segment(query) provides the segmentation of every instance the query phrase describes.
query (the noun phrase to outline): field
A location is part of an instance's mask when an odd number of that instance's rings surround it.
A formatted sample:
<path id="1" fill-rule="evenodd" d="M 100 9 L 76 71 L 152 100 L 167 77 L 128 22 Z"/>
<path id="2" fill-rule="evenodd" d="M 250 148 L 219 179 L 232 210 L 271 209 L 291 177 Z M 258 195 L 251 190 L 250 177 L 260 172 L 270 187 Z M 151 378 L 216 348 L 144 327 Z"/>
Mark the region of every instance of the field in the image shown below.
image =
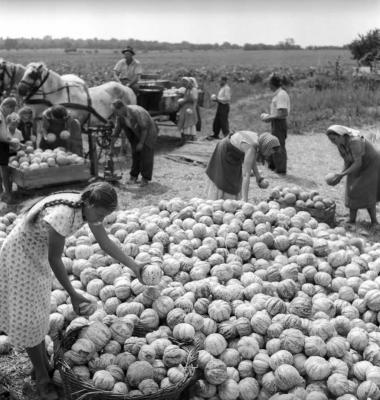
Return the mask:
<path id="1" fill-rule="evenodd" d="M 344 183 L 332 188 L 324 183 L 326 173 L 341 170 L 342 161 L 335 147 L 329 142 L 324 134 L 326 128 L 335 122 L 363 128 L 374 144 L 378 146 L 380 106 L 380 94 L 365 82 L 361 85 L 352 80 L 352 69 L 355 65 L 347 51 L 195 51 L 191 52 L 147 52 L 135 56 L 143 63 L 145 73 L 157 73 L 161 76 L 172 79 L 193 73 L 208 94 L 216 92 L 218 76 L 228 74 L 234 97 L 230 115 L 231 129 L 247 129 L 262 132 L 269 128 L 259 120 L 260 113 L 268 110 L 271 94 L 265 83 L 270 73 L 275 70 L 290 78 L 288 89 L 292 103 L 292 115 L 290 119 L 290 133 L 287 143 L 289 162 L 288 174 L 284 177 L 277 175 L 260 165 L 261 173 L 269 180 L 270 188 L 261 191 L 252 178 L 249 196 L 250 201 L 257 202 L 267 199 L 273 187 L 298 185 L 307 190 L 316 189 L 324 196 L 337 201 L 338 222 L 343 224 L 342 220 L 348 215 L 343 203 Z M 123 181 L 118 187 L 121 208 L 133 208 L 157 204 L 161 199 L 202 197 L 205 189 L 204 165 L 177 162 L 165 156 L 181 151 L 191 153 L 195 151 L 210 154 L 216 143 L 203 140 L 210 133 L 215 109 L 210 103 L 202 109 L 202 131 L 196 144 L 189 143 L 181 148 L 175 128 L 161 127 L 156 157 L 153 181 L 147 188 L 129 187 L 123 183 L 128 177 L 128 168 L 130 157 L 119 159 L 116 165 L 124 171 Z M 74 73 L 82 77 L 91 86 L 111 79 L 113 66 L 120 57 L 119 52 L 100 51 L 96 53 L 84 50 L 73 54 L 65 54 L 62 50 L 46 51 L 2 51 L 0 56 L 7 60 L 24 64 L 29 62 L 42 60 L 51 68 L 61 73 Z M 23 392 L 24 378 L 28 382 L 29 364 L 23 351 L 0 359 L 0 377 L 5 374 L 13 380 L 12 387 L 19 393 Z M 26 194 L 17 193 L 17 204 L 8 206 L 0 202 L 0 215 L 12 210 L 18 211 L 29 197 L 49 193 L 49 189 Z M 356 233 L 376 240 L 380 238 L 377 231 L 368 227 L 368 215 L 361 211 Z M 27 384 L 21 399 L 38 399 Z M 325 86 L 318 88 L 315 83 L 322 82 Z"/>

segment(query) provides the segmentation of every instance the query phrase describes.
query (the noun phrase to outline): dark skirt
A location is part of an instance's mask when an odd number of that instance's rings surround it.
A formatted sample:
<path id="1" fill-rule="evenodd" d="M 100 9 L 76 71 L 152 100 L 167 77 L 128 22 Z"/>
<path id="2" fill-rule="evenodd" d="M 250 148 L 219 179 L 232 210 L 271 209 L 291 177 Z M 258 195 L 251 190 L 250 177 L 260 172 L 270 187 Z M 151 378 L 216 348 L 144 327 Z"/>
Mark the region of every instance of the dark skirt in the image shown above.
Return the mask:
<path id="1" fill-rule="evenodd" d="M 362 157 L 362 163 L 361 168 L 357 171 L 348 175 L 346 181 L 345 206 L 351 209 L 373 208 L 380 199 L 380 154 L 369 141 L 365 140 L 364 147 L 365 145 L 364 153 Z"/>
<path id="2" fill-rule="evenodd" d="M 287 154 L 285 144 L 287 136 L 287 123 L 286 119 L 273 119 L 271 122 L 271 134 L 277 137 L 280 143 L 280 149 L 275 153 L 269 157 L 269 168 L 274 170 L 279 173 L 286 173 L 287 169 Z"/>
<path id="3" fill-rule="evenodd" d="M 220 190 L 235 195 L 240 194 L 242 183 L 242 166 L 245 154 L 240 150 L 231 144 L 229 137 L 226 137 L 217 144 L 206 169 L 206 174 Z"/>
<path id="4" fill-rule="evenodd" d="M 7 166 L 9 162 L 10 154 L 10 148 L 9 144 L 4 142 L 0 142 L 0 166 Z"/>

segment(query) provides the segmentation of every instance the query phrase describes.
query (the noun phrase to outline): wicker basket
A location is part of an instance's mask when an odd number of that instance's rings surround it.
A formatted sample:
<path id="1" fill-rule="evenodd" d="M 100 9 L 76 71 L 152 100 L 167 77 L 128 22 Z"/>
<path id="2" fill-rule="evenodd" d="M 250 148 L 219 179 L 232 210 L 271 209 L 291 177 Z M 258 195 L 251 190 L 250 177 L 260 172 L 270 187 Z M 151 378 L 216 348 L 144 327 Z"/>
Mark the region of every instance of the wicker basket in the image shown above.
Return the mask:
<path id="1" fill-rule="evenodd" d="M 314 218 L 319 222 L 327 223 L 327 224 L 331 226 L 335 226 L 336 225 L 336 221 L 335 217 L 336 213 L 336 206 L 335 202 L 328 206 L 329 207 L 323 209 L 319 209 L 308 207 L 291 206 L 295 208 L 297 212 L 301 211 L 305 211 L 309 213 Z M 290 206 L 289 205 L 284 202 L 277 200 L 276 200 L 280 205 L 281 208 L 285 208 Z"/>
<path id="2" fill-rule="evenodd" d="M 190 384 L 194 380 L 197 364 L 199 347 L 197 343 L 185 343 L 175 342 L 172 338 L 171 340 L 185 350 L 187 354 L 185 369 L 185 376 L 183 380 L 172 386 L 159 390 L 155 393 L 150 395 L 132 396 L 121 394 L 116 394 L 111 392 L 98 389 L 90 382 L 86 382 L 74 374 L 71 368 L 63 358 L 63 354 L 70 349 L 76 340 L 80 331 L 80 328 L 69 333 L 54 337 L 54 360 L 55 368 L 59 370 L 62 381 L 62 388 L 66 400 L 161 400 L 177 400 L 181 394 Z M 146 333 L 141 326 L 138 331 L 143 337 Z M 134 330 L 134 334 L 138 333 Z"/>

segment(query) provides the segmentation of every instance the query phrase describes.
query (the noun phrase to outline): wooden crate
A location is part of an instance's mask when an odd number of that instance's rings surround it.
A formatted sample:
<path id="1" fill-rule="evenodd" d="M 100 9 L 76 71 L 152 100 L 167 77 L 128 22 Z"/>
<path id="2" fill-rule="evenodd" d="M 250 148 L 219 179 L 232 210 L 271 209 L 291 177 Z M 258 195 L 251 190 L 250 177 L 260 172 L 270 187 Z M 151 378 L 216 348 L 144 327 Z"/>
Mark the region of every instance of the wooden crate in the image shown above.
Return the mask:
<path id="1" fill-rule="evenodd" d="M 81 165 L 71 165 L 33 170 L 23 170 L 10 167 L 11 171 L 11 180 L 16 183 L 19 188 L 26 189 L 30 189 L 41 188 L 47 186 L 82 181 L 86 181 L 91 177 L 90 166 L 89 164 L 85 164 Z"/>

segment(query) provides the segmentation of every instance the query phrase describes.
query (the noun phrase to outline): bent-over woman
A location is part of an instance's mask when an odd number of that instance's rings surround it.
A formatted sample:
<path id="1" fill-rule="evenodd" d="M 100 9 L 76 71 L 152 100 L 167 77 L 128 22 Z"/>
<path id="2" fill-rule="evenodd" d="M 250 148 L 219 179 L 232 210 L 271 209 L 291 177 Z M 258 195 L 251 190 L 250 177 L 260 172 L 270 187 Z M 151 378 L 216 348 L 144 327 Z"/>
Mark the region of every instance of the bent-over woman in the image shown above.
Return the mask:
<path id="1" fill-rule="evenodd" d="M 49 377 L 49 363 L 45 348 L 45 336 L 48 332 L 49 326 L 50 300 L 53 274 L 70 296 L 73 309 L 77 314 L 86 313 L 89 309 L 88 299 L 74 289 L 71 283 L 62 261 L 62 254 L 67 236 L 71 235 L 86 222 L 102 250 L 131 269 L 140 280 L 141 265 L 125 254 L 108 236 L 102 222 L 104 217 L 117 208 L 117 195 L 115 190 L 109 183 L 99 182 L 89 185 L 82 193 L 70 192 L 53 194 L 37 202 L 22 215 L 4 242 L 0 252 L 0 331 L 5 331 L 13 345 L 25 347 L 34 368 L 37 389 L 42 400 L 58 400 L 57 392 Z"/>
<path id="2" fill-rule="evenodd" d="M 280 148 L 279 140 L 274 136 L 269 133 L 264 133 L 260 135 L 251 131 L 238 131 L 228 136 L 217 144 L 206 169 L 206 173 L 209 179 L 206 191 L 207 198 L 211 200 L 222 199 L 238 199 L 242 197 L 243 201 L 248 201 L 248 195 L 251 172 L 252 170 L 260 187 L 265 187 L 264 178 L 261 176 L 257 166 L 257 157 L 267 158 Z"/>
<path id="3" fill-rule="evenodd" d="M 331 179 L 330 184 L 335 185 L 339 183 L 343 177 L 346 177 L 345 205 L 350 211 L 349 223 L 355 223 L 358 209 L 367 209 L 371 220 L 371 224 L 377 224 L 376 209 L 376 204 L 380 199 L 380 154 L 369 141 L 356 130 L 340 125 L 333 125 L 328 128 L 326 133 L 330 141 L 337 146 L 339 152 L 344 161 L 344 166 L 342 172 L 338 173 Z"/>

